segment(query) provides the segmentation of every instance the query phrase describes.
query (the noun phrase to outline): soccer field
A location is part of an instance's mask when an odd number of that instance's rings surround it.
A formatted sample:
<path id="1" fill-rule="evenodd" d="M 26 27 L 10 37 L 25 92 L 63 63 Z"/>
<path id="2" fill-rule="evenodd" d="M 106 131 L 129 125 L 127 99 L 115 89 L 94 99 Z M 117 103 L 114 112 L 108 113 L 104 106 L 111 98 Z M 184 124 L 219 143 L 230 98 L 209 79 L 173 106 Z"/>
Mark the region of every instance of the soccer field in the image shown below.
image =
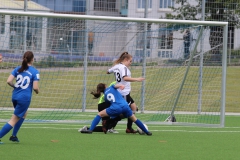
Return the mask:
<path id="1" fill-rule="evenodd" d="M 161 159 L 174 160 L 239 160 L 240 104 L 240 67 L 235 65 L 239 65 L 239 44 L 237 40 L 238 30 L 233 30 L 239 20 L 231 17 L 239 17 L 239 5 L 234 5 L 230 2 L 209 1 L 196 3 L 189 1 L 146 1 L 141 0 L 135 1 L 75 1 L 45 1 L 45 7 L 41 7 L 44 1 L 32 3 L 25 1 L 21 8 L 13 6 L 20 6 L 21 2 L 12 3 L 1 7 L 0 22 L 0 48 L 3 61 L 0 65 L 0 128 L 7 122 L 13 113 L 12 100 L 12 88 L 6 84 L 6 80 L 13 69 L 30 57 L 22 57 L 22 53 L 28 50 L 34 51 L 34 65 L 41 75 L 39 95 L 33 94 L 32 100 L 27 117 L 18 134 L 19 143 L 10 142 L 11 131 L 1 139 L 0 150 L 0 160 L 73 160 L 78 159 L 103 160 L 108 159 L 125 160 L 129 159 L 138 160 L 157 160 Z M 146 81 L 131 84 L 131 95 L 140 110 L 135 114 L 141 121 L 147 125 L 152 136 L 125 133 L 126 125 L 126 119 L 120 121 L 116 128 L 118 134 L 105 133 L 82 134 L 78 132 L 79 128 L 89 125 L 97 113 L 97 100 L 93 100 L 91 93 L 99 82 L 108 84 L 121 77 L 115 74 L 116 78 L 105 73 L 113 66 L 114 60 L 123 59 L 122 53 L 127 51 L 132 57 L 126 65 L 133 73 L 126 76 L 135 77 L 144 77 Z M 17 76 L 17 85 L 24 89 L 30 79 Z M 165 122 L 169 119 L 177 118 L 177 122 Z M 63 7 L 57 6 L 64 3 Z M 133 128 L 138 128 L 134 123 Z"/>
<path id="2" fill-rule="evenodd" d="M 127 134 L 125 132 L 126 124 L 120 123 L 115 129 L 120 132 L 117 134 L 106 134 L 102 133 L 84 134 L 79 133 L 78 129 L 84 126 L 81 124 L 67 124 L 45 123 L 24 123 L 18 135 L 20 143 L 13 143 L 8 140 L 11 134 L 6 135 L 2 140 L 4 144 L 0 145 L 1 149 L 0 150 L 2 160 L 13 160 L 17 158 L 19 160 L 28 160 L 32 159 L 37 160 L 48 160 L 83 159 L 99 160 L 110 159 L 122 160 L 131 159 L 138 159 L 142 160 L 147 159 L 156 160 L 163 159 L 174 160 L 178 159 L 193 160 L 209 160 L 218 159 L 239 160 L 239 154 L 238 150 L 240 142 L 239 135 L 240 131 L 239 116 L 226 116 L 226 127 L 222 128 L 212 128 L 196 127 L 176 126 L 154 125 L 148 125 L 149 129 L 153 134 L 152 136 Z M 1 127 L 4 123 L 0 123 Z M 137 128 L 135 124 L 133 128 Z"/>

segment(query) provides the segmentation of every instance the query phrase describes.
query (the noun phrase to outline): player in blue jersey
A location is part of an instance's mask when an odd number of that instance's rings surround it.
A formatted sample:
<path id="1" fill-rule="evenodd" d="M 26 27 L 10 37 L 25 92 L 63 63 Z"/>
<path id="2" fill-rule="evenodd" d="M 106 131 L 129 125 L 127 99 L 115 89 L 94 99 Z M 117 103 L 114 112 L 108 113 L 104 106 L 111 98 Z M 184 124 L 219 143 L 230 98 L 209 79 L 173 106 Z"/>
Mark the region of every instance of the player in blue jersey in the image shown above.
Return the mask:
<path id="1" fill-rule="evenodd" d="M 111 105 L 109 108 L 102 110 L 104 111 L 99 112 L 92 122 L 91 126 L 89 130 L 81 131 L 81 133 L 92 133 L 97 124 L 99 123 L 102 117 L 106 117 L 108 116 L 113 119 L 122 114 L 124 117 L 129 118 L 142 130 L 148 135 L 152 135 L 152 133 L 148 131 L 140 120 L 136 118 L 125 99 L 122 96 L 117 89 L 123 90 L 125 87 L 124 85 L 120 84 L 113 85 L 107 88 L 105 84 L 101 83 L 97 85 L 97 91 L 91 93 L 93 94 L 95 98 L 99 98 L 101 95 L 101 93 L 104 93 L 104 100 L 112 104 Z M 104 132 L 105 134 L 108 132 Z"/>
<path id="2" fill-rule="evenodd" d="M 32 65 L 34 61 L 34 56 L 32 52 L 28 51 L 24 53 L 23 58 L 22 65 L 15 68 L 11 73 L 7 80 L 7 84 L 12 87 L 13 87 L 12 98 L 12 102 L 14 107 L 14 111 L 10 121 L 5 124 L 0 131 L 0 139 L 8 133 L 13 127 L 13 130 L 12 135 L 9 140 L 15 142 L 19 142 L 17 135 L 18 132 L 27 115 L 27 111 L 29 107 L 31 101 L 32 95 L 32 91 L 33 89 L 37 95 L 39 92 L 39 88 L 38 83 L 40 79 L 40 76 L 38 70 L 33 67 Z M 14 79 L 16 79 L 16 83 L 15 84 L 13 83 Z M 2 144 L 1 139 L 0 141 Z"/>
<path id="3" fill-rule="evenodd" d="M 94 132 L 105 132 L 107 131 L 109 133 L 117 133 L 119 132 L 114 129 L 118 122 L 119 121 L 123 118 L 119 116 L 113 119 L 110 119 L 110 117 L 103 117 L 102 120 L 102 126 L 96 126 L 93 131 Z M 99 100 L 98 103 L 98 111 L 100 112 L 105 109 L 109 107 L 110 107 L 111 103 L 108 102 L 104 100 L 104 95 L 102 95 Z M 91 127 L 85 126 L 81 128 L 77 131 L 81 132 L 83 130 L 87 130 Z M 115 81 L 113 82 L 108 86 L 110 86 L 116 84 L 116 81 Z"/>

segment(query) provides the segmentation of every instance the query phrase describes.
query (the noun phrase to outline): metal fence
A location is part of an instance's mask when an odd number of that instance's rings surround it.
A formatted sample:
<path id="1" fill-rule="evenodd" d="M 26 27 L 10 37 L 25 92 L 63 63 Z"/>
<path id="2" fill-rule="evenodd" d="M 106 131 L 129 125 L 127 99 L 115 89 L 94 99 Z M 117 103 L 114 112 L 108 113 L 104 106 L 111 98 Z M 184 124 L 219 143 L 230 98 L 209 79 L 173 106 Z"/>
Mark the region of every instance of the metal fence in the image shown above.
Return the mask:
<path id="1" fill-rule="evenodd" d="M 147 18 L 166 19 L 204 20 L 211 21 L 222 21 L 229 22 L 228 31 L 228 49 L 227 62 L 228 66 L 227 81 L 227 108 L 229 104 L 234 107 L 228 111 L 235 111 L 240 112 L 240 110 L 236 107 L 240 105 L 240 92 L 236 86 L 240 86 L 240 81 L 238 81 L 239 76 L 238 75 L 240 69 L 238 67 L 240 64 L 240 22 L 239 18 L 240 12 L 240 8 L 239 1 L 225 0 L 220 1 L 218 0 L 135 0 L 133 1 L 127 0 L 54 0 L 5 0 L 0 2 L 0 8 L 6 10 L 18 10 L 42 12 L 50 12 L 72 14 L 80 14 L 106 16 Z M 41 39 L 38 40 L 34 38 L 39 36 L 40 32 L 36 29 L 31 29 L 26 37 L 26 46 L 30 46 L 29 49 L 31 49 L 32 44 L 37 42 L 35 41 L 41 42 Z M 5 26 L 6 20 L 3 14 L 0 18 L 0 34 L 4 33 L 7 28 Z M 12 38 L 11 41 L 13 45 L 9 47 L 17 53 L 19 52 L 15 48 L 16 40 L 14 31 L 10 32 Z M 213 36 L 211 37 L 222 37 L 219 31 L 219 28 L 211 28 Z M 22 25 L 27 25 L 22 22 L 11 24 L 11 27 Z M 43 24 L 34 23 L 32 28 L 37 28 L 37 25 L 41 25 Z M 215 40 L 211 38 L 211 42 L 215 42 Z M 232 72 L 232 68 L 234 68 L 235 72 Z M 220 42 L 217 39 L 216 42 Z M 62 51 L 67 53 L 68 51 Z"/>

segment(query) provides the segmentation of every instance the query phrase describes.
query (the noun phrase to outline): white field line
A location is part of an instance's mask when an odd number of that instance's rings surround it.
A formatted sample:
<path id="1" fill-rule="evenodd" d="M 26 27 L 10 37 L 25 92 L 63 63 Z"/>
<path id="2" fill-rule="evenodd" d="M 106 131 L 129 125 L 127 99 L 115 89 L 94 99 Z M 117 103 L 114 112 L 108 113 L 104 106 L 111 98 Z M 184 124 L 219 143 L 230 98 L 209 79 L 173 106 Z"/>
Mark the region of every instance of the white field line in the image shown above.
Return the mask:
<path id="1" fill-rule="evenodd" d="M 26 122 L 28 123 L 23 123 L 23 127 L 26 126 L 32 126 L 30 125 L 37 126 L 60 126 L 58 125 L 63 126 L 70 126 L 68 125 L 75 127 L 83 127 L 85 125 L 90 126 L 90 124 L 84 124 L 80 123 L 82 124 L 65 123 L 43 123 L 45 122 L 41 123 L 32 123 Z M 148 125 L 149 127 L 160 128 L 168 128 L 172 127 L 177 128 L 196 128 L 196 126 L 180 126 L 164 125 Z M 224 127 L 224 129 L 240 129 L 240 127 Z M 218 127 L 201 127 L 205 129 L 207 128 L 212 129 L 222 129 Z M 117 125 L 121 127 L 126 124 L 126 122 L 122 122 L 124 123 L 120 123 Z M 5 122 L 0 122 L 0 124 L 5 124 Z M 40 127 L 35 127 L 38 128 L 42 128 Z M 198 126 L 197 128 L 199 128 Z"/>
<path id="2" fill-rule="evenodd" d="M 81 111 L 83 110 L 81 109 L 55 109 L 39 108 L 29 108 L 28 111 L 55 111 L 60 112 L 58 111 L 73 112 L 80 112 L 85 113 Z M 187 112 L 175 111 L 174 114 L 183 114 L 198 115 L 198 113 L 196 112 Z M 164 112 L 162 113 L 169 114 L 172 112 L 170 111 L 160 111 L 162 112 L 157 111 L 144 111 L 144 113 L 159 113 Z M 214 115 L 218 115 L 221 113 L 217 112 L 201 112 L 201 114 L 206 115 L 204 114 L 210 115 L 210 114 Z M 9 111 L 13 111 L 13 108 L 6 108 L 0 107 L 0 112 Z M 90 112 L 97 113 L 99 112 L 97 110 L 87 109 L 85 111 L 86 113 Z M 225 115 L 238 115 L 236 116 L 240 115 L 240 113 L 238 113 L 226 112 Z M 138 112 L 136 113 L 141 113 L 139 112 Z"/>
<path id="3" fill-rule="evenodd" d="M 50 127 L 52 126 L 65 126 L 80 127 L 80 128 L 84 126 L 85 125 L 90 126 L 90 124 L 75 124 L 69 123 L 71 124 L 65 123 L 58 123 L 60 124 L 54 123 L 29 123 L 27 122 L 26 124 L 25 122 L 21 128 L 51 128 L 62 129 L 58 127 Z M 159 130 L 154 130 L 157 131 L 187 131 L 185 130 L 161 130 L 161 128 L 198 128 L 200 127 L 192 126 L 179 126 L 163 125 L 148 125 L 148 127 L 159 128 Z M 216 127 L 202 127 L 200 128 L 207 129 L 236 129 L 240 129 L 240 127 L 226 127 L 222 128 Z M 117 125 L 121 128 L 124 127 L 124 131 L 125 129 L 125 124 L 127 123 L 121 123 Z M 0 122 L 0 124 L 5 124 L 5 122 Z M 67 127 L 66 129 L 73 129 L 75 128 L 71 128 Z M 36 127 L 31 127 L 31 126 L 35 126 Z M 45 127 L 45 126 L 49 126 L 49 127 Z M 118 129 L 116 130 L 120 130 L 122 129 Z M 64 130 L 65 127 L 63 127 Z M 194 132 L 193 130 L 192 132 Z"/>
<path id="4" fill-rule="evenodd" d="M 203 127 L 203 129 L 209 128 L 210 129 L 220 129 L 218 130 L 207 131 L 201 130 L 193 130 L 195 131 L 180 129 L 175 129 L 177 130 L 169 129 L 171 130 L 161 129 L 162 128 L 168 128 L 172 127 L 177 128 L 186 128 L 184 127 L 191 128 L 189 127 L 194 128 L 194 126 L 166 126 L 152 125 L 147 126 L 150 128 L 152 127 L 156 128 L 160 128 L 158 129 L 150 130 L 154 132 L 177 132 L 198 133 L 240 133 L 240 130 L 239 131 L 229 130 L 219 130 L 222 129 L 240 129 L 240 128 L 240 127 L 226 127 L 222 128 L 212 127 Z M 62 130 L 77 130 L 83 127 L 83 124 L 75 125 L 70 124 L 66 124 L 66 126 L 70 126 L 68 125 L 75 126 L 73 127 L 75 128 L 63 127 L 53 127 L 49 126 L 52 125 L 56 126 L 57 125 L 64 126 L 64 124 L 56 124 L 36 123 L 26 123 L 20 128 L 33 129 L 45 129 Z M 125 126 L 124 127 L 124 129 L 117 129 L 115 130 L 121 131 L 125 131 Z M 36 127 L 31 127 L 31 125 L 38 126 Z M 123 125 L 119 125 L 117 126 L 122 127 Z M 45 127 L 46 125 L 50 127 Z M 74 127 L 79 127 L 77 128 Z M 1 125 L 1 121 L 0 123 Z M 89 124 L 88 126 L 90 126 Z"/>
<path id="5" fill-rule="evenodd" d="M 206 131 L 200 130 L 196 131 L 182 130 L 151 130 L 151 132 L 181 132 L 196 133 L 240 133 L 240 131 L 222 131 L 224 130 L 220 131 L 221 130 L 215 131 Z M 63 128 L 47 127 L 22 127 L 20 128 L 35 129 L 46 129 L 61 130 L 76 130 L 76 131 L 80 128 Z M 121 131 L 125 131 L 125 129 L 117 129 L 115 130 Z"/>

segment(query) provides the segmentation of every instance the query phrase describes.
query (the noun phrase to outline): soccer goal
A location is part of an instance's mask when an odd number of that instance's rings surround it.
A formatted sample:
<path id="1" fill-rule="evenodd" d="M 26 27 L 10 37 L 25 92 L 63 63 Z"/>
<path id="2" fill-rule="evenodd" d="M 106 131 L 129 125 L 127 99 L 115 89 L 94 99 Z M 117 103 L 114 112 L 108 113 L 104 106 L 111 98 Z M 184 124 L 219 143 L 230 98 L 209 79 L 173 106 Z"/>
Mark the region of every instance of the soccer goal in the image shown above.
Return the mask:
<path id="1" fill-rule="evenodd" d="M 1 19 L 0 52 L 3 57 L 3 61 L 0 65 L 0 116 L 1 121 L 7 121 L 12 113 L 13 109 L 11 101 L 11 95 L 12 89 L 5 83 L 13 68 L 21 64 L 23 53 L 28 50 L 33 51 L 35 56 L 34 66 L 40 71 L 40 94 L 33 96 L 27 120 L 39 122 L 73 122 L 89 123 L 97 112 L 97 105 L 98 101 L 93 99 L 90 93 L 100 82 L 108 84 L 115 80 L 113 75 L 106 75 L 106 70 L 113 65 L 113 61 L 119 57 L 122 52 L 126 51 L 133 56 L 133 62 L 130 68 L 133 77 L 146 77 L 144 83 L 136 82 L 131 83 L 132 87 L 131 94 L 139 109 L 136 116 L 147 124 L 195 125 L 224 127 L 226 68 L 227 42 L 227 22 L 190 21 L 182 20 L 153 19 L 79 15 L 13 11 L 0 10 Z"/>

